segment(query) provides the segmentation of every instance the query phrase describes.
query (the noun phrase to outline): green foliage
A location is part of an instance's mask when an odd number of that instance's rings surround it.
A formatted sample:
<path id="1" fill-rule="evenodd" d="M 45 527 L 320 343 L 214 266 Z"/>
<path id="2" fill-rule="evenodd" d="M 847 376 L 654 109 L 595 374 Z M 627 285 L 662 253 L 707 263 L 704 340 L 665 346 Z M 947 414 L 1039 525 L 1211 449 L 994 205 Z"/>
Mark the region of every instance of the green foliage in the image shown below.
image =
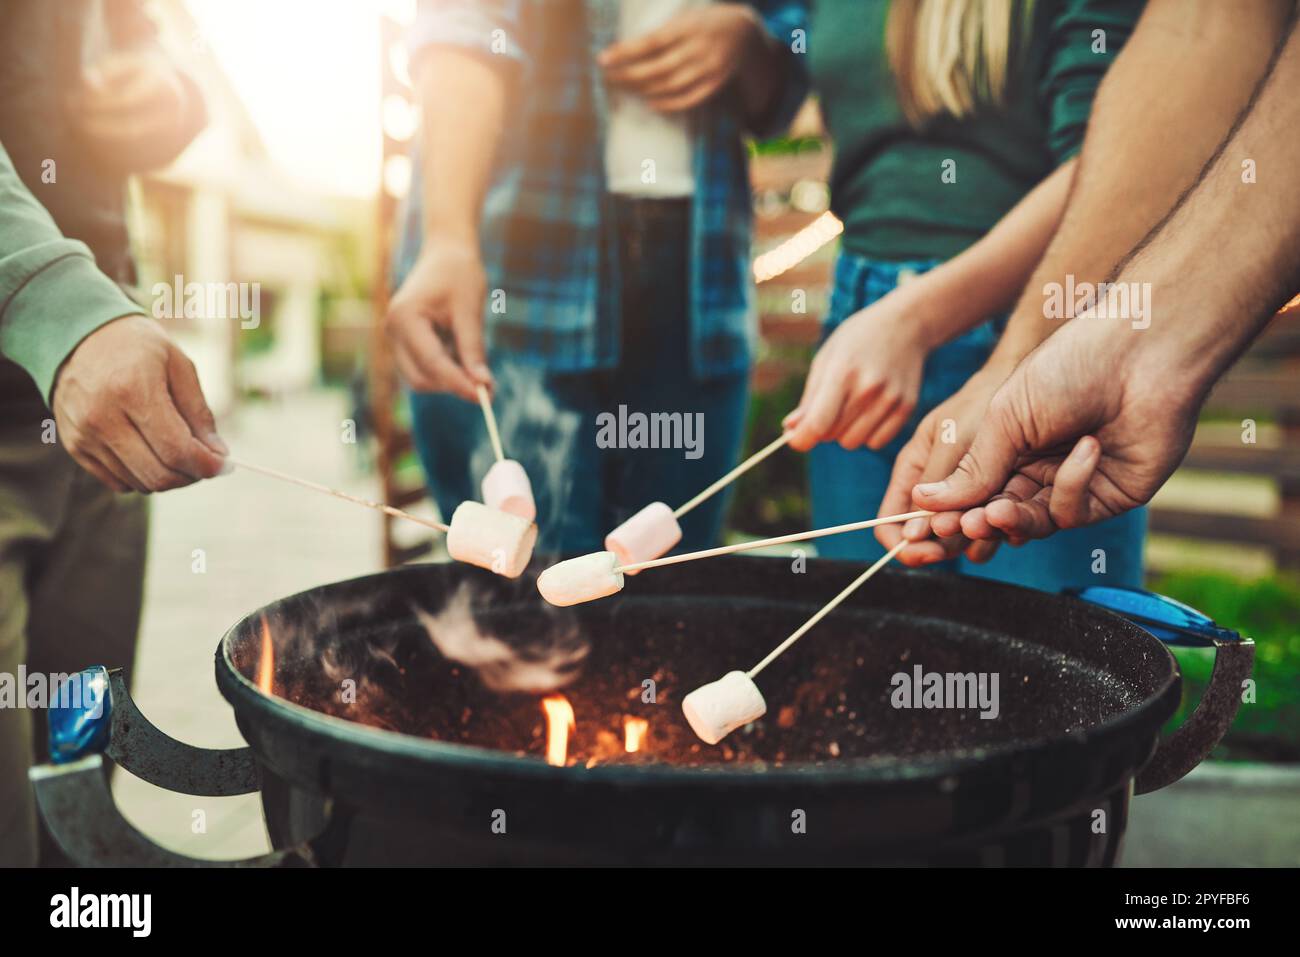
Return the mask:
<path id="1" fill-rule="evenodd" d="M 1283 575 L 1246 581 L 1216 572 L 1177 572 L 1155 581 L 1153 589 L 1191 605 L 1223 625 L 1234 629 L 1256 641 L 1255 684 L 1256 702 L 1243 702 L 1237 719 L 1213 757 L 1231 760 L 1267 760 L 1300 761 L 1300 579 Z M 1194 708 L 1209 681 L 1214 656 L 1210 650 L 1174 648 L 1184 679 L 1184 701 L 1173 722 L 1181 722 Z"/>

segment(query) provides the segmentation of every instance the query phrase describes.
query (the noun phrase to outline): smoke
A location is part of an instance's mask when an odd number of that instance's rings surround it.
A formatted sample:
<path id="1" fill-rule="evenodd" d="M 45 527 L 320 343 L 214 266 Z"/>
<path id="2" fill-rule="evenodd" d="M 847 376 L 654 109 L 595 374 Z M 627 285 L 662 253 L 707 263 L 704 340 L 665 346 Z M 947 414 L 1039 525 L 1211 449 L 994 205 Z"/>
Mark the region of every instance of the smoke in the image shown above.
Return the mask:
<path id="1" fill-rule="evenodd" d="M 458 662 L 475 671 L 486 687 L 496 692 L 547 693 L 571 683 L 577 676 L 579 667 L 591 649 L 571 616 L 550 613 L 539 607 L 536 612 L 542 626 L 534 636 L 515 636 L 508 642 L 483 629 L 473 607 L 474 588 L 463 581 L 451 597 L 437 612 L 431 613 L 417 607 L 415 612 L 433 644 L 446 659 Z"/>
<path id="2" fill-rule="evenodd" d="M 544 371 L 535 366 L 509 360 L 497 362 L 493 368 L 498 388 L 494 407 L 506 456 L 520 460 L 528 471 L 538 508 L 539 546 L 542 551 L 558 553 L 565 550 L 565 516 L 572 492 L 575 449 L 582 424 L 581 414 L 571 409 L 559 407 L 546 384 Z M 493 453 L 489 443 L 483 442 L 475 449 L 470 464 L 473 475 L 483 476 L 493 463 Z"/>

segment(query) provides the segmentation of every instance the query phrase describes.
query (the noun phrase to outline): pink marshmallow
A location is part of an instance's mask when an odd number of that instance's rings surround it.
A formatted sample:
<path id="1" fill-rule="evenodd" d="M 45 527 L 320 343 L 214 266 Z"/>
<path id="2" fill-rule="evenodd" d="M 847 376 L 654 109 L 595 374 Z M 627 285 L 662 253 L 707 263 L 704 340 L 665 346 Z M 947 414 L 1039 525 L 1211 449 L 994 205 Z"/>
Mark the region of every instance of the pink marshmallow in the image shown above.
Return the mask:
<path id="1" fill-rule="evenodd" d="M 671 508 L 663 502 L 654 502 L 647 506 L 609 533 L 605 540 L 606 549 L 615 553 L 618 557 L 620 565 L 634 564 L 663 556 L 681 540 L 682 531 Z M 627 574 L 636 574 L 635 570 Z"/>
<path id="2" fill-rule="evenodd" d="M 529 479 L 522 465 L 514 460 L 504 459 L 494 463 L 485 475 L 481 483 L 484 505 L 533 521 L 536 516 L 536 508 Z"/>

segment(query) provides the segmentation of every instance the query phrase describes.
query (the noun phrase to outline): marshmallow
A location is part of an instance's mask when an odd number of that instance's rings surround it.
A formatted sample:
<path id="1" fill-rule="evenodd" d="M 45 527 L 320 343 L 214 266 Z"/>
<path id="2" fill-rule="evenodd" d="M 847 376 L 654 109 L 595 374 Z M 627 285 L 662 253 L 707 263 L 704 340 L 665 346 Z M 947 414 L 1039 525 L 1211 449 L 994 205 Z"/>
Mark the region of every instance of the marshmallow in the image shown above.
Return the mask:
<path id="1" fill-rule="evenodd" d="M 504 459 L 494 463 L 483 478 L 481 485 L 484 505 L 519 516 L 531 522 L 536 518 L 536 507 L 528 476 L 522 465 L 514 460 Z"/>
<path id="2" fill-rule="evenodd" d="M 606 548 L 615 553 L 622 565 L 633 564 L 658 558 L 670 551 L 681 539 L 682 531 L 671 508 L 663 502 L 654 502 L 642 509 L 607 535 L 605 541 Z M 637 574 L 635 570 L 627 574 Z"/>
<path id="3" fill-rule="evenodd" d="M 682 702 L 683 713 L 695 733 L 707 744 L 714 745 L 732 731 L 762 717 L 766 712 L 766 703 L 761 693 L 750 677 L 744 671 L 733 671 L 716 681 L 702 686 L 689 693 Z"/>
<path id="4" fill-rule="evenodd" d="M 527 519 L 472 501 L 466 501 L 459 505 L 453 514 L 446 540 L 447 549 L 453 559 L 487 569 L 509 578 L 518 577 L 529 563 L 538 532 L 537 526 Z"/>
<path id="5" fill-rule="evenodd" d="M 604 551 L 592 553 L 557 563 L 542 572 L 537 581 L 538 590 L 549 603 L 559 606 L 567 606 L 600 598 L 619 592 L 624 586 L 623 574 L 614 570 L 619 562 L 614 552 Z"/>

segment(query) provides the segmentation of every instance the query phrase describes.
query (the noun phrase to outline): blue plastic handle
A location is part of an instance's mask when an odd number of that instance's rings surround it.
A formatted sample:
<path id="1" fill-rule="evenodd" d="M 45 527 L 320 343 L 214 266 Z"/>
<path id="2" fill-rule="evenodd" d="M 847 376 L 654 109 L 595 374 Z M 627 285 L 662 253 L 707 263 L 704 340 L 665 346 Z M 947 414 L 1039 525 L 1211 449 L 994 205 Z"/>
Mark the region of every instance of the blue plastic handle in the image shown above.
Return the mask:
<path id="1" fill-rule="evenodd" d="M 1238 632 L 1220 626 L 1204 614 L 1177 600 L 1145 590 L 1114 586 L 1091 586 L 1081 589 L 1070 589 L 1065 592 L 1114 612 L 1138 624 L 1169 645 L 1204 647 L 1212 646 L 1217 642 L 1242 640 Z"/>
<path id="2" fill-rule="evenodd" d="M 95 666 L 67 677 L 60 685 L 51 703 L 48 718 L 50 760 L 56 764 L 69 763 L 91 754 L 104 752 L 109 744 L 112 715 L 112 701 L 108 671 L 104 666 Z"/>

